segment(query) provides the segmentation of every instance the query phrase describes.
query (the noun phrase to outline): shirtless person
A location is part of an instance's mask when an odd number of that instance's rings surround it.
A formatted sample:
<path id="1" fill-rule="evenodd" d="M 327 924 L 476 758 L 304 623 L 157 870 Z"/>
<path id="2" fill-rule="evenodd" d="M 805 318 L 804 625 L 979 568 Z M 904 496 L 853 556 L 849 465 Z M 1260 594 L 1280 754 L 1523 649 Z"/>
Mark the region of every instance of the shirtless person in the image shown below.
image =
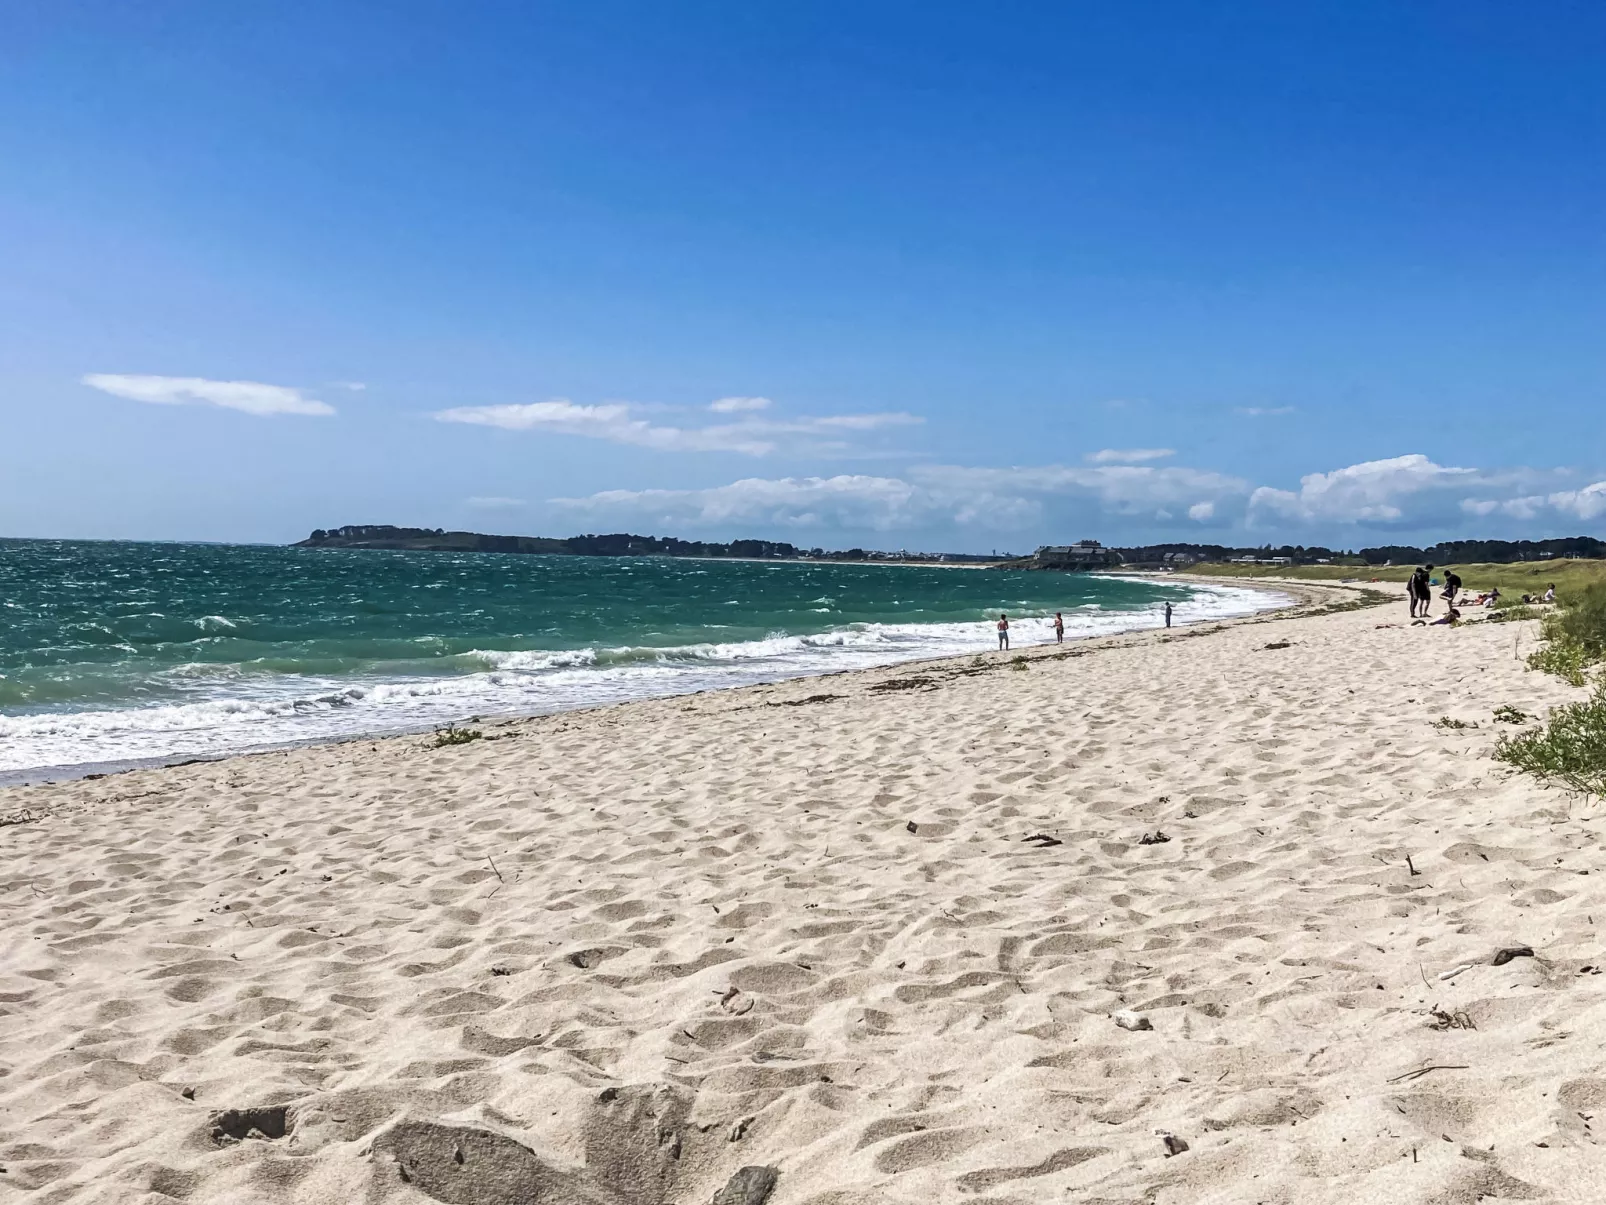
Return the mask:
<path id="1" fill-rule="evenodd" d="M 1009 623 L 1006 614 L 1001 614 L 997 626 L 999 646 L 1000 650 L 1009 650 Z"/>
<path id="2" fill-rule="evenodd" d="M 1054 623 L 1054 630 L 1056 637 L 1056 643 L 1063 643 L 1064 635 L 1064 624 L 1062 614 L 1056 611 Z"/>

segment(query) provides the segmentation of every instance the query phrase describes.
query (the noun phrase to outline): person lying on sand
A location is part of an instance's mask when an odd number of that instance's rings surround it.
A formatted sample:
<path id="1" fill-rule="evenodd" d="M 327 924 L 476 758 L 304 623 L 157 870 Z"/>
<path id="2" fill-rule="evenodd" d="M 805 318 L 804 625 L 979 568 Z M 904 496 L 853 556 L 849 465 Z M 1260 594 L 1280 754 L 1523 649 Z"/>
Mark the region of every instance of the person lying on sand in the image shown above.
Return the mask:
<path id="1" fill-rule="evenodd" d="M 1460 619 L 1460 611 L 1451 605 L 1446 615 L 1436 620 L 1429 621 L 1424 619 L 1420 619 L 1414 622 L 1412 626 L 1432 626 L 1457 625 Z"/>

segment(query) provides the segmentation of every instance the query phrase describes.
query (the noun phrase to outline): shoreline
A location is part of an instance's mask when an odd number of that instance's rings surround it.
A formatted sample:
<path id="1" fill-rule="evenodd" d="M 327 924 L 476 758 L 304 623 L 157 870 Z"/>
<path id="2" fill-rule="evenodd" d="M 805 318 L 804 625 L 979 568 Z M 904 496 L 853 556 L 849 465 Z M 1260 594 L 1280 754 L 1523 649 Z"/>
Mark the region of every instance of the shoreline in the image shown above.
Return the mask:
<path id="1" fill-rule="evenodd" d="M 94 760 L 0 770 L 0 788 L 68 782 L 85 778 L 227 759 L 322 745 L 421 735 L 436 731 L 445 723 L 464 724 L 490 723 L 614 707 L 655 698 L 674 698 L 714 691 L 737 691 L 778 682 L 806 680 L 945 659 L 922 656 L 822 671 L 812 668 L 799 672 L 783 672 L 777 664 L 775 677 L 662 692 L 649 691 L 636 697 L 603 701 L 582 700 L 570 705 L 559 704 L 543 710 L 481 711 L 446 720 L 417 724 L 398 724 L 359 731 L 269 742 L 213 752 L 176 752 L 131 758 Z M 1235 590 L 1262 596 L 1270 605 L 1244 616 L 1202 619 L 1176 626 L 1181 628 L 1277 613 L 1287 607 L 1268 600 L 1296 594 L 1277 583 L 1253 586 L 1225 585 L 1198 576 L 1184 582 L 1215 590 Z M 1094 633 L 1067 637 L 1067 644 L 1160 629 L 1145 626 L 1120 629 L 1114 634 Z M 1104 575 L 1165 583 L 1178 582 L 1184 575 L 1135 572 Z M 1019 653 L 1053 642 L 1038 642 L 1010 650 Z M 976 652 L 996 656 L 997 650 L 982 644 Z M 1133 611 L 1133 616 L 1148 615 L 1148 611 Z"/>

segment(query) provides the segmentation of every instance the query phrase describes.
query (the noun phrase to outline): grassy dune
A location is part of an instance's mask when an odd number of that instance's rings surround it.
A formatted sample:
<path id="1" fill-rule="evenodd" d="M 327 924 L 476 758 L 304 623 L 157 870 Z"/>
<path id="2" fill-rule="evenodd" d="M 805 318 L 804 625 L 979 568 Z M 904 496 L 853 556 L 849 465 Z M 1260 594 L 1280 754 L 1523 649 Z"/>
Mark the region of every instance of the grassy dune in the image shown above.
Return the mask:
<path id="1" fill-rule="evenodd" d="M 1452 564 L 1463 580 L 1463 589 L 1474 593 L 1496 586 L 1507 596 L 1542 592 L 1553 583 L 1562 598 L 1580 591 L 1589 584 L 1606 581 L 1606 560 L 1556 559 L 1538 563 L 1492 564 Z M 1366 582 L 1406 582 L 1414 567 L 1409 565 L 1384 566 L 1324 565 L 1285 566 L 1202 563 L 1189 569 L 1189 573 L 1232 578 L 1286 578 L 1327 581 L 1352 580 Z M 1442 582 L 1444 566 L 1436 566 L 1434 575 Z"/>

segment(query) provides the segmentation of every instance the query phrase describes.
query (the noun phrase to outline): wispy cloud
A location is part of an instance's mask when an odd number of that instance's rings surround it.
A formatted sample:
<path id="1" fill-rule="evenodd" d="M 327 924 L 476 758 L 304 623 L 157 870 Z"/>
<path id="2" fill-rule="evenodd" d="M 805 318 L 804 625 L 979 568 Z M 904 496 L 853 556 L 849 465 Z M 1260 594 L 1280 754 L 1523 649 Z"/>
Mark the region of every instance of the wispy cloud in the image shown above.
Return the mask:
<path id="1" fill-rule="evenodd" d="M 336 387 L 354 392 L 360 392 L 365 391 L 368 387 L 365 382 L 355 381 L 338 381 L 331 383 Z"/>
<path id="2" fill-rule="evenodd" d="M 1104 449 L 1087 455 L 1084 459 L 1094 464 L 1142 463 L 1171 457 L 1175 455 L 1175 450 L 1167 448 L 1139 448 L 1135 449 Z"/>
<path id="3" fill-rule="evenodd" d="M 282 415 L 327 416 L 337 413 L 333 407 L 294 388 L 247 381 L 223 381 L 200 378 L 118 374 L 90 374 L 81 378 L 81 383 L 106 393 L 149 404 L 174 405 L 201 404 L 236 410 L 258 416 Z"/>
<path id="4" fill-rule="evenodd" d="M 672 452 L 721 451 L 762 457 L 789 443 L 804 451 L 842 451 L 850 447 L 839 438 L 845 433 L 919 424 L 923 418 L 901 412 L 775 418 L 741 415 L 771 405 L 766 399 L 728 398 L 712 403 L 710 410 L 740 415 L 733 421 L 703 426 L 673 426 L 640 416 L 644 408 L 623 402 L 580 404 L 560 398 L 544 402 L 460 407 L 435 412 L 437 421 L 580 436 Z"/>
<path id="5" fill-rule="evenodd" d="M 474 496 L 466 499 L 465 504 L 474 509 L 491 511 L 520 509 L 527 505 L 526 501 L 518 498 L 498 496 Z"/>
<path id="6" fill-rule="evenodd" d="M 774 441 L 763 437 L 751 424 L 732 424 L 693 428 L 659 425 L 631 415 L 631 408 L 623 403 L 580 405 L 563 398 L 545 402 L 461 407 L 435 413 L 437 421 L 495 427 L 510 430 L 540 430 L 599 439 L 664 451 L 725 451 L 761 456 L 775 449 Z"/>
<path id="7" fill-rule="evenodd" d="M 760 524 L 797 529 L 829 527 L 881 530 L 904 526 L 918 518 L 930 505 L 917 488 L 900 479 L 859 475 L 840 475 L 827 478 L 815 477 L 770 479 L 750 478 L 707 489 L 608 490 L 582 498 L 555 498 L 554 503 L 569 509 L 593 512 L 624 512 L 662 522 L 713 525 L 733 523 Z"/>
<path id="8" fill-rule="evenodd" d="M 761 411 L 769 408 L 774 403 L 767 397 L 751 397 L 733 396 L 718 399 L 708 405 L 708 410 L 718 413 L 731 413 Z"/>
<path id="9" fill-rule="evenodd" d="M 565 508 L 624 514 L 652 521 L 720 526 L 737 524 L 800 528 L 827 527 L 880 531 L 944 523 L 1002 531 L 1018 530 L 1042 520 L 1051 505 L 1086 516 L 1102 513 L 1171 518 L 1170 506 L 1185 507 L 1197 522 L 1214 518 L 1218 501 L 1244 498 L 1250 486 L 1239 479 L 1202 470 L 1125 465 L 1096 467 L 1051 465 L 1032 468 L 993 469 L 956 466 L 915 466 L 906 478 L 856 475 L 776 479 L 750 478 L 710 489 L 606 491 L 586 497 L 553 500 Z"/>
<path id="10" fill-rule="evenodd" d="M 1296 407 L 1289 405 L 1274 407 L 1248 406 L 1235 407 L 1233 412 L 1238 415 L 1248 417 L 1266 417 L 1286 415 L 1295 412 Z"/>
<path id="11" fill-rule="evenodd" d="M 834 431 L 838 430 L 865 431 L 889 427 L 918 425 L 926 421 L 921 417 L 903 412 L 851 414 L 802 419 L 786 425 L 788 429 L 800 431 Z"/>

